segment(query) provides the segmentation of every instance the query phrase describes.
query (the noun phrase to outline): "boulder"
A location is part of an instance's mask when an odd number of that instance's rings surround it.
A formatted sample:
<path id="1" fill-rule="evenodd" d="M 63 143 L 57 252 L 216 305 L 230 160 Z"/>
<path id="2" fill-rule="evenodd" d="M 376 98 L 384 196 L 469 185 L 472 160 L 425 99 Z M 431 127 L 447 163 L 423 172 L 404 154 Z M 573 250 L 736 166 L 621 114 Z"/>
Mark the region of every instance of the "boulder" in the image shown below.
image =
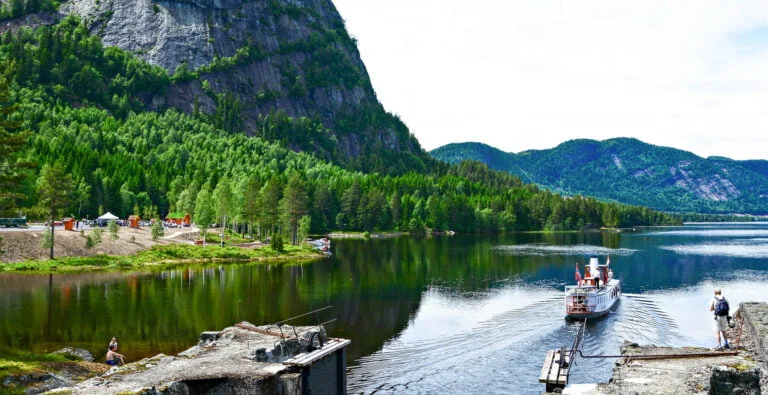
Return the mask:
<path id="1" fill-rule="evenodd" d="M 94 357 L 88 350 L 77 348 L 67 347 L 56 351 L 52 354 L 67 354 L 75 356 L 87 362 L 94 362 Z"/>

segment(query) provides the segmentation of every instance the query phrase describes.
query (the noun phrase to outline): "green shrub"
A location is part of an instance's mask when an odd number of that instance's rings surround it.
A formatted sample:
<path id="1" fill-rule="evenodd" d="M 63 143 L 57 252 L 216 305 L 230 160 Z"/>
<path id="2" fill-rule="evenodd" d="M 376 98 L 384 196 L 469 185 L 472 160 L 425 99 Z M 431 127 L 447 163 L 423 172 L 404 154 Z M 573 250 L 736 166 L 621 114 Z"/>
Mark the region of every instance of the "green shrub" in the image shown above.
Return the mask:
<path id="1" fill-rule="evenodd" d="M 43 232 L 41 240 L 41 247 L 44 248 L 50 248 L 53 243 L 53 238 L 51 232 L 49 228 L 46 228 Z"/>
<path id="2" fill-rule="evenodd" d="M 95 228 L 92 232 L 91 237 L 92 237 L 95 244 L 93 245 L 99 245 L 102 241 L 102 237 L 103 229 L 99 228 Z"/>
<path id="3" fill-rule="evenodd" d="M 153 241 L 157 241 L 160 237 L 164 236 L 164 231 L 163 227 L 159 221 L 157 221 L 152 225 L 151 230 L 151 236 Z"/>
<path id="4" fill-rule="evenodd" d="M 278 234 L 276 233 L 271 236 L 270 242 L 270 246 L 273 251 L 280 252 L 284 252 L 284 245 L 282 237 Z"/>

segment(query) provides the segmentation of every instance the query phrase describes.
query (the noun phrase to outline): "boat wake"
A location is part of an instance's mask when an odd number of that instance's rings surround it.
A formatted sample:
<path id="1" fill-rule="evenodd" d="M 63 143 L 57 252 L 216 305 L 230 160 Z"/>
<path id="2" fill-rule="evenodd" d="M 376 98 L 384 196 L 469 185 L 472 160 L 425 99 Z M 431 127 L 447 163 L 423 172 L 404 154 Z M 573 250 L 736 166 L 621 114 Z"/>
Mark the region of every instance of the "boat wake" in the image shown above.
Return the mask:
<path id="1" fill-rule="evenodd" d="M 528 292 L 519 290 L 506 290 L 507 294 L 493 296 L 484 306 L 473 303 L 464 312 L 460 306 L 454 313 L 472 320 L 472 309 L 488 310 L 498 308 L 490 305 L 505 303 L 506 308 L 475 320 L 456 332 L 437 330 L 438 335 L 431 336 L 427 333 L 412 333 L 416 329 L 424 330 L 419 313 L 400 336 L 384 345 L 380 351 L 360 359 L 348 370 L 349 393 L 400 393 L 405 392 L 428 393 L 487 393 L 489 388 L 498 389 L 501 394 L 505 388 L 515 388 L 520 392 L 541 391 L 541 386 L 538 382 L 538 372 L 548 349 L 570 347 L 581 324 L 564 320 L 562 293 L 552 290 Z M 612 355 L 617 353 L 624 342 L 663 345 L 684 345 L 687 341 L 670 315 L 661 308 L 660 298 L 652 295 L 624 294 L 612 313 L 601 318 L 588 321 L 581 351 L 586 355 Z M 572 383 L 603 381 L 609 379 L 614 360 L 580 359 L 573 371 Z M 422 306 L 445 302 L 443 297 L 426 292 Z"/>
<path id="2" fill-rule="evenodd" d="M 532 295 L 525 302 L 509 303 L 521 291 L 517 290 L 514 296 L 507 295 L 497 298 L 508 303 L 509 308 L 501 312 L 473 322 L 470 328 L 457 333 L 424 339 L 424 335 L 408 333 L 411 328 L 406 329 L 402 335 L 385 345 L 382 350 L 358 360 L 357 365 L 349 368 L 349 393 L 433 392 L 465 393 L 483 391 L 483 378 L 489 377 L 488 371 L 501 368 L 488 365 L 489 361 L 518 347 L 523 347 L 518 351 L 525 353 L 525 345 L 539 344 L 539 340 L 545 333 L 563 325 L 562 315 L 556 313 L 562 306 L 561 294 L 554 291 Z M 414 342 L 411 338 L 422 338 Z M 418 322 L 411 327 L 419 327 Z M 505 363 L 502 370 L 509 367 Z"/>

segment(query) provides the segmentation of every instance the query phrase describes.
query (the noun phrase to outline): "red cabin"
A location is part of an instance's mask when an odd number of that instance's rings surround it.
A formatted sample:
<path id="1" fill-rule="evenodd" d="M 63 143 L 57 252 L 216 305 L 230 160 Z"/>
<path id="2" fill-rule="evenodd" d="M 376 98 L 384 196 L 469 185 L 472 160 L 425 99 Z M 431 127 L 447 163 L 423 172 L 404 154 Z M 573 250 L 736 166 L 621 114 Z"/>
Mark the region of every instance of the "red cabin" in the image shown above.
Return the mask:
<path id="1" fill-rule="evenodd" d="M 139 228 L 140 226 L 139 221 L 142 219 L 137 215 L 132 215 L 128 217 L 129 225 L 130 227 L 135 228 Z"/>
<path id="2" fill-rule="evenodd" d="M 190 226 L 191 222 L 191 218 L 189 213 L 171 212 L 173 213 L 169 213 L 165 220 L 168 222 L 172 222 L 179 226 L 183 225 L 186 226 Z"/>

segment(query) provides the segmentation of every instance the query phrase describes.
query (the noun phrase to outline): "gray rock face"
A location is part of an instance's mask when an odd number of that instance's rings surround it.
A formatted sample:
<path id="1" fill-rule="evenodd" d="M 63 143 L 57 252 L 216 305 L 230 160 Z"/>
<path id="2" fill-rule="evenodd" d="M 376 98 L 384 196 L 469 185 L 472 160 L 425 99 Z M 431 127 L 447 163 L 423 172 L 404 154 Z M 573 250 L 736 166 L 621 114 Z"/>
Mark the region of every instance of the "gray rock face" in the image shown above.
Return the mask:
<path id="1" fill-rule="evenodd" d="M 241 48 L 257 48 L 262 56 L 220 70 L 200 74 L 210 91 L 195 80 L 174 84 L 164 99 L 150 108 L 175 107 L 191 114 L 195 98 L 201 111 L 212 113 L 216 107 L 215 94 L 232 93 L 240 102 L 244 133 L 258 134 L 258 116 L 282 109 L 292 117 L 305 116 L 315 118 L 332 130 L 336 127 L 339 115 L 353 113 L 364 107 L 379 105 L 366 71 L 353 40 L 338 39 L 331 44 L 363 79 L 357 84 L 333 83 L 307 87 L 306 94 L 291 93 L 292 80 L 307 81 L 308 65 L 315 53 L 302 47 L 294 48 L 290 44 L 307 41 L 312 37 L 325 37 L 328 31 L 342 32 L 346 36 L 343 20 L 330 0 L 287 0 L 265 1 L 240 0 L 70 0 L 62 4 L 60 11 L 64 14 L 75 14 L 84 18 L 92 33 L 99 35 L 105 46 L 115 46 L 132 52 L 149 63 L 161 66 L 172 73 L 185 62 L 190 70 L 196 70 L 221 58 L 233 57 Z M 336 147 L 348 158 L 356 158 L 367 144 L 372 150 L 407 151 L 421 156 L 421 149 L 415 141 L 394 128 L 385 126 L 384 130 L 360 130 L 353 133 L 335 134 Z M 264 100 L 264 92 L 272 95 Z"/>
<path id="2" fill-rule="evenodd" d="M 191 2 L 178 1 L 162 3 L 149 0 L 110 0 L 99 2 L 88 0 L 74 0 L 61 5 L 61 11 L 67 14 L 77 14 L 89 21 L 93 32 L 101 36 L 104 45 L 117 47 L 131 51 L 153 64 L 161 65 L 172 73 L 178 65 L 186 61 L 192 69 L 209 63 L 213 59 L 214 51 L 213 45 L 209 41 L 212 32 L 207 28 L 206 8 L 199 7 Z"/>

